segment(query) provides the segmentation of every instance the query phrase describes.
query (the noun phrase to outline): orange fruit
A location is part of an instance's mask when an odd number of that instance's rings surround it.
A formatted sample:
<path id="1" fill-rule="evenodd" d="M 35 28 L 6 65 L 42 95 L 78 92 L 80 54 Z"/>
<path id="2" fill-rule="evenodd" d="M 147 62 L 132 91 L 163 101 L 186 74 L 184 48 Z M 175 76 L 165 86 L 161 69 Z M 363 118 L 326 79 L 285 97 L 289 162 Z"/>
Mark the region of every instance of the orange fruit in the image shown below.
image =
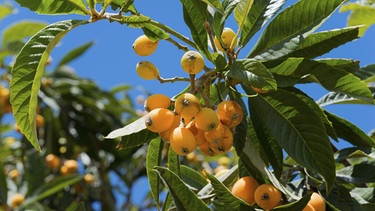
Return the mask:
<path id="1" fill-rule="evenodd" d="M 144 109 L 148 112 L 156 108 L 167 108 L 170 106 L 170 102 L 171 102 L 169 97 L 163 94 L 154 94 L 147 97 L 147 98 L 144 102 Z"/>
<path id="2" fill-rule="evenodd" d="M 202 144 L 203 142 L 207 141 L 204 135 L 204 131 L 196 127 L 195 121 L 193 119 L 192 121 L 187 124 L 189 125 L 186 125 L 186 129 L 187 128 L 192 132 L 195 137 L 196 141 L 196 143 L 198 146 Z"/>
<path id="3" fill-rule="evenodd" d="M 236 36 L 236 34 L 231 28 L 225 27 L 222 32 L 221 37 L 222 40 L 225 47 L 225 49 L 222 47 L 217 37 L 215 35 L 214 39 L 214 43 L 218 50 L 225 52 L 226 50 L 226 49 L 230 48 L 232 41 Z M 234 47 L 235 47 L 237 43 L 237 39 L 236 39 L 232 42 L 234 42 Z"/>
<path id="4" fill-rule="evenodd" d="M 143 60 L 143 61 L 138 62 L 136 66 L 136 71 L 139 76 L 143 79 L 148 80 L 153 80 L 160 76 L 159 71 L 156 66 L 152 63 L 148 61 Z"/>
<path id="5" fill-rule="evenodd" d="M 159 136 L 165 141 L 169 142 L 171 133 L 173 132 L 173 130 L 179 126 L 181 122 L 181 118 L 180 115 L 176 114 L 175 113 L 174 119 L 171 126 L 166 130 L 161 132 L 159 132 Z"/>
<path id="6" fill-rule="evenodd" d="M 182 94 L 176 98 L 174 105 L 175 107 L 175 112 L 180 115 L 184 120 L 185 124 L 188 124 L 197 113 L 199 112 L 200 108 L 200 103 L 198 98 L 194 95 L 190 93 L 184 93 Z"/>
<path id="7" fill-rule="evenodd" d="M 231 149 L 233 142 L 233 135 L 231 131 L 228 127 L 224 126 L 224 135 L 222 139 L 221 139 L 217 142 L 209 142 L 210 145 L 213 150 L 218 152 L 219 153 L 223 153 L 227 152 Z"/>
<path id="8" fill-rule="evenodd" d="M 197 147 L 194 135 L 192 133 L 190 130 L 184 127 L 178 127 L 173 130 L 173 131 L 170 138 L 170 146 L 176 154 L 184 156 L 194 151 Z"/>
<path id="9" fill-rule="evenodd" d="M 83 178 L 86 183 L 90 185 L 92 185 L 94 183 L 95 179 L 93 175 L 89 173 L 87 174 L 85 174 Z"/>
<path id="10" fill-rule="evenodd" d="M 216 144 L 220 142 L 220 140 L 224 138 L 224 128 L 225 126 L 221 123 L 219 122 L 218 126 L 215 129 L 207 131 L 204 131 L 204 135 L 207 141 L 211 144 Z"/>
<path id="11" fill-rule="evenodd" d="M 36 117 L 36 127 L 39 128 L 40 128 L 44 127 L 45 123 L 45 120 L 43 116 L 39 114 L 37 114 Z"/>
<path id="12" fill-rule="evenodd" d="M 244 115 L 243 111 L 241 107 L 236 101 L 230 100 L 227 100 L 220 102 L 217 107 L 217 111 L 216 111 L 219 118 L 222 123 L 230 128 L 234 127 L 241 123 L 242 120 Z"/>
<path id="13" fill-rule="evenodd" d="M 45 160 L 47 167 L 53 169 L 57 169 L 60 165 L 61 161 L 60 163 L 60 158 L 57 156 L 53 154 L 48 154 L 45 158 Z"/>
<path id="14" fill-rule="evenodd" d="M 9 176 L 12 180 L 13 180 L 20 176 L 20 172 L 16 169 L 11 170 L 8 174 Z"/>
<path id="15" fill-rule="evenodd" d="M 25 196 L 22 194 L 14 194 L 12 198 L 11 199 L 11 203 L 10 201 L 11 205 L 10 204 L 11 208 L 16 208 L 22 205 L 25 200 Z"/>
<path id="16" fill-rule="evenodd" d="M 217 128 L 220 122 L 219 118 L 215 111 L 213 109 L 209 108 L 205 107 L 207 108 L 201 108 L 199 112 L 195 115 L 195 123 L 198 128 L 202 130 L 207 131 L 213 130 Z"/>
<path id="17" fill-rule="evenodd" d="M 319 211 L 324 211 L 326 210 L 326 206 L 325 201 L 321 195 L 315 192 L 311 195 L 311 196 L 310 200 L 307 205 L 303 210 L 304 211 L 312 210 Z M 311 209 L 312 208 L 314 209 Z"/>
<path id="18" fill-rule="evenodd" d="M 236 181 L 233 186 L 231 191 L 233 195 L 243 200 L 252 206 L 255 204 L 255 195 L 254 197 L 255 191 L 259 186 L 258 182 L 252 177 L 250 176 L 245 176 Z"/>
<path id="19" fill-rule="evenodd" d="M 66 170 L 66 174 L 68 175 L 73 174 L 78 172 L 78 162 L 76 160 L 70 159 L 71 160 L 66 160 L 63 165 L 64 167 L 65 165 Z"/>
<path id="20" fill-rule="evenodd" d="M 180 62 L 183 70 L 188 73 L 191 74 L 196 74 L 202 71 L 204 67 L 204 60 L 202 56 L 199 52 L 195 51 L 187 51 L 182 57 Z"/>
<path id="21" fill-rule="evenodd" d="M 271 184 L 262 184 L 255 190 L 254 197 L 255 201 L 259 207 L 260 207 L 267 210 L 273 209 L 274 207 L 278 206 L 281 200 L 282 195 L 280 191 L 274 186 Z"/>
<path id="22" fill-rule="evenodd" d="M 157 108 L 147 113 L 145 119 L 145 124 L 147 128 L 148 129 L 153 132 L 161 132 L 165 131 L 169 128 L 170 128 L 174 120 L 175 116 L 174 112 L 171 111 L 165 108 Z"/>
<path id="23" fill-rule="evenodd" d="M 211 148 L 210 144 L 206 141 L 203 142 L 203 143 L 199 145 L 199 148 L 203 154 L 204 154 L 211 157 L 218 155 L 218 153 Z"/>
<path id="24" fill-rule="evenodd" d="M 136 39 L 133 44 L 132 47 L 135 53 L 140 56 L 148 56 L 154 53 L 158 45 L 158 41 L 153 41 L 149 39 L 146 35 L 142 35 L 137 38 Z"/>

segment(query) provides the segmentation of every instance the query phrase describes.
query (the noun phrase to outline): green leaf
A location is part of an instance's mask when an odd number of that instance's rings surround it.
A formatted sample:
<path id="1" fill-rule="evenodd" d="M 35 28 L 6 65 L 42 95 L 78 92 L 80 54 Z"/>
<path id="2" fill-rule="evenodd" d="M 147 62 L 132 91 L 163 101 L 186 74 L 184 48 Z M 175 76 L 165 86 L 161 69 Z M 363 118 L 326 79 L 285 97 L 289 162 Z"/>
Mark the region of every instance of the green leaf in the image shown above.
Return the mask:
<path id="1" fill-rule="evenodd" d="M 224 11 L 222 4 L 221 4 L 220 0 L 201 0 L 204 2 L 217 10 L 221 13 L 225 12 Z"/>
<path id="2" fill-rule="evenodd" d="M 249 98 L 249 103 L 253 104 L 252 108 L 258 114 L 259 118 L 267 128 L 271 131 L 273 135 L 286 152 L 294 159 L 307 168 L 320 174 L 325 178 L 327 190 L 330 191 L 333 186 L 335 178 L 335 167 L 332 148 L 321 119 L 307 104 L 294 94 L 283 90 L 279 90 L 274 92 L 270 92 L 266 94 L 255 97 Z"/>
<path id="3" fill-rule="evenodd" d="M 359 71 L 355 72 L 353 73 L 362 80 L 367 83 L 375 82 L 375 64 L 373 64 L 361 68 Z"/>
<path id="4" fill-rule="evenodd" d="M 350 166 L 348 166 L 337 171 L 336 174 L 338 178 L 349 183 L 359 184 L 364 183 L 374 183 L 375 181 L 375 161 L 371 160 L 373 161 L 364 161 L 360 163 Z"/>
<path id="5" fill-rule="evenodd" d="M 273 76 L 263 64 L 259 62 L 253 60 L 247 59 L 243 60 L 238 60 L 234 63 L 233 64 L 227 74 L 228 77 L 234 78 L 243 82 L 247 85 L 249 86 L 253 86 L 258 88 L 262 88 L 264 90 L 276 90 L 277 86 L 276 81 Z"/>
<path id="6" fill-rule="evenodd" d="M 25 179 L 27 183 L 27 188 L 29 191 L 33 191 L 44 184 L 45 183 L 44 178 L 44 174 L 45 176 L 47 170 L 44 164 L 45 162 L 44 158 L 41 153 L 38 152 L 33 150 L 34 151 L 30 151 L 26 154 L 25 171 Z"/>
<path id="7" fill-rule="evenodd" d="M 204 26 L 208 16 L 207 7 L 207 5 L 201 1 L 180 0 L 183 6 L 183 14 L 184 20 L 186 24 L 189 28 L 191 33 L 192 38 L 197 46 L 196 46 L 201 53 L 207 58 L 211 61 L 210 51 L 208 49 L 208 43 L 207 32 Z"/>
<path id="8" fill-rule="evenodd" d="M 374 194 L 373 194 L 375 190 L 374 189 L 373 187 L 357 187 L 350 191 L 350 193 L 351 195 L 356 198 L 358 197 L 362 200 L 364 200 L 369 203 L 370 202 L 374 203 L 375 201 Z M 361 201 L 360 200 L 356 200 L 359 201 Z"/>
<path id="9" fill-rule="evenodd" d="M 163 30 L 155 26 L 150 24 L 146 24 L 146 26 L 142 27 L 142 29 L 144 33 L 150 40 L 155 41 L 162 39 L 168 39 L 170 37 L 168 33 L 167 33 Z"/>
<path id="10" fill-rule="evenodd" d="M 180 177 L 181 177 L 180 161 L 179 157 L 180 156 L 176 154 L 170 146 L 168 152 L 168 157 L 167 161 L 168 169 Z"/>
<path id="11" fill-rule="evenodd" d="M 333 211 L 344 210 L 351 210 L 355 211 L 358 210 L 362 210 L 362 209 L 357 201 L 351 196 L 349 191 L 346 187 L 337 185 L 332 191 L 331 194 L 327 195 L 325 199 L 330 203 L 327 205 L 334 206 L 336 209 Z M 328 206 L 327 209 L 328 211 Z"/>
<path id="12" fill-rule="evenodd" d="M 339 46 L 358 38 L 359 27 L 348 27 L 346 28 L 338 29 L 320 32 L 311 34 L 305 38 L 295 50 L 295 51 L 289 54 L 288 53 L 288 57 L 297 57 L 314 58 L 322 55 L 327 53 L 333 49 Z"/>
<path id="13" fill-rule="evenodd" d="M 345 148 L 340 150 L 335 153 L 335 158 L 336 162 L 342 162 L 346 160 L 346 159 L 355 158 L 367 158 L 371 159 L 372 148 L 356 147 L 348 147 L 350 148 Z"/>
<path id="14" fill-rule="evenodd" d="M 335 130 L 338 137 L 343 139 L 347 141 L 355 146 L 362 147 L 375 147 L 375 140 L 374 140 L 370 137 L 358 127 L 352 123 L 345 119 L 337 116 L 327 111 L 325 111 L 325 113 L 330 121 L 332 122 L 333 127 Z"/>
<path id="15" fill-rule="evenodd" d="M 132 133 L 128 135 L 122 136 L 121 141 L 119 144 L 119 148 L 124 149 L 130 148 L 142 145 L 146 143 L 159 136 L 158 133 L 154 133 L 148 130 L 149 129 L 145 129 L 138 132 Z"/>
<path id="16" fill-rule="evenodd" d="M 77 202 L 78 201 L 74 201 L 64 210 L 67 211 L 86 211 L 85 205 L 83 201 Z"/>
<path id="17" fill-rule="evenodd" d="M 184 182 L 190 186 L 195 188 L 198 190 L 202 189 L 208 183 L 204 176 L 194 169 L 191 168 L 185 165 L 182 165 L 180 166 L 181 170 L 181 177 Z"/>
<path id="18" fill-rule="evenodd" d="M 204 211 L 205 210 L 210 211 L 210 210 L 204 202 L 200 199 L 199 199 L 195 193 L 191 191 L 177 175 L 167 168 L 158 166 L 157 166 L 153 169 L 155 169 L 166 186 L 168 187 L 169 191 L 173 198 L 177 209 L 183 211 L 196 210 L 200 210 Z"/>
<path id="19" fill-rule="evenodd" d="M 330 92 L 319 99 L 318 100 L 317 102 L 321 107 L 335 104 L 375 104 L 375 87 L 369 87 L 370 91 L 371 90 L 373 98 L 374 99 L 372 103 L 370 103 L 367 101 L 362 100 L 357 98 L 352 97 L 342 93 L 334 92 Z"/>
<path id="20" fill-rule="evenodd" d="M 146 158 L 146 169 L 148 181 L 149 183 L 152 196 L 157 207 L 160 208 L 159 200 L 160 180 L 158 174 L 152 169 L 156 166 L 160 165 L 162 158 L 162 152 L 164 144 L 164 142 L 159 138 L 155 138 L 150 142 L 147 153 Z"/>
<path id="21" fill-rule="evenodd" d="M 46 27 L 33 36 L 25 45 L 21 50 L 17 57 L 12 70 L 12 79 L 10 84 L 11 96 L 11 102 L 16 122 L 22 132 L 30 142 L 37 150 L 41 151 L 38 141 L 35 123 L 35 113 L 37 105 L 37 97 L 40 86 L 40 80 L 43 74 L 45 64 L 52 50 L 63 37 L 72 29 L 80 25 L 88 23 L 87 21 L 73 20 L 67 20 L 52 24 Z"/>
<path id="22" fill-rule="evenodd" d="M 2 4 L 4 5 L 0 5 L 0 20 L 7 16 L 13 12 L 13 7 L 9 6 L 10 5 L 6 5 Z"/>
<path id="23" fill-rule="evenodd" d="M 219 11 L 215 12 L 212 27 L 215 35 L 221 42 L 221 36 L 225 23 L 225 22 L 227 19 L 232 13 L 235 7 L 239 2 L 240 1 L 235 0 L 224 0 L 222 3 L 222 5 L 223 11 Z"/>
<path id="24" fill-rule="evenodd" d="M 243 1 L 239 1 L 234 10 L 234 18 L 238 26 L 238 32 L 236 35 L 236 37 L 238 37 L 238 33 L 243 29 L 244 25 L 247 21 L 248 19 L 248 15 L 252 7 L 254 0 L 241 0 Z"/>
<path id="25" fill-rule="evenodd" d="M 239 46 L 242 47 L 246 45 L 256 32 L 257 32 L 276 14 L 286 2 L 286 0 L 258 0 L 254 1 L 252 6 L 249 12 L 243 25 L 239 42 Z"/>
<path id="26" fill-rule="evenodd" d="M 375 16 L 375 8 L 371 6 L 367 5 L 361 5 L 357 3 L 351 3 L 349 4 L 344 5 L 340 8 L 340 12 L 345 12 L 349 11 L 351 12 L 348 18 L 348 23 L 347 21 L 348 26 L 351 26 L 364 25 L 364 26 L 360 28 L 359 35 L 359 36 L 363 36 L 367 29 L 374 24 L 375 24 L 375 21 L 373 17 Z"/>
<path id="27" fill-rule="evenodd" d="M 121 19 L 110 18 L 109 20 L 112 21 L 116 21 L 120 23 L 121 24 L 125 24 L 130 27 L 138 28 L 146 26 L 151 20 L 149 17 L 141 15 L 131 15 L 129 16 L 125 16 L 121 17 Z"/>
<path id="28" fill-rule="evenodd" d="M 55 1 L 45 0 L 35 0 L 31 1 L 27 0 L 15 0 L 23 7 L 25 7 L 40 14 L 50 14 L 54 15 L 59 14 L 71 14 L 90 15 L 90 13 L 86 8 L 86 6 L 82 0 L 59 0 Z"/>
<path id="29" fill-rule="evenodd" d="M 254 58 L 258 60 L 271 60 L 279 58 L 293 52 L 308 35 L 315 31 L 334 11 L 345 0 L 333 0 L 329 1 L 323 0 L 312 1 L 308 0 L 302 0 L 287 8 L 276 16 L 269 24 L 264 31 L 253 49 L 248 56 L 250 58 Z"/>
<path id="30" fill-rule="evenodd" d="M 6 178 L 5 171 L 0 171 L 0 201 L 4 204 L 6 204 L 7 203 L 8 189 Z M 0 168 L 3 169 L 4 169 L 4 165 L 2 164 L 0 164 Z"/>
<path id="31" fill-rule="evenodd" d="M 2 40 L 2 48 L 7 48 L 7 46 L 13 42 L 20 41 L 24 42 L 26 38 L 30 37 L 35 34 L 47 25 L 47 24 L 43 22 L 29 21 L 22 21 L 15 23 L 5 29 L 3 33 Z"/>
<path id="32" fill-rule="evenodd" d="M 82 45 L 72 50 L 63 57 L 60 61 L 57 66 L 58 67 L 65 65 L 72 61 L 76 59 L 88 50 L 94 43 L 93 42 L 89 42 L 87 43 Z"/>
<path id="33" fill-rule="evenodd" d="M 309 194 L 304 195 L 300 200 L 289 203 L 284 205 L 278 206 L 272 210 L 278 211 L 282 211 L 299 210 L 303 210 L 306 206 L 307 204 L 310 200 L 312 193 L 307 193 Z"/>

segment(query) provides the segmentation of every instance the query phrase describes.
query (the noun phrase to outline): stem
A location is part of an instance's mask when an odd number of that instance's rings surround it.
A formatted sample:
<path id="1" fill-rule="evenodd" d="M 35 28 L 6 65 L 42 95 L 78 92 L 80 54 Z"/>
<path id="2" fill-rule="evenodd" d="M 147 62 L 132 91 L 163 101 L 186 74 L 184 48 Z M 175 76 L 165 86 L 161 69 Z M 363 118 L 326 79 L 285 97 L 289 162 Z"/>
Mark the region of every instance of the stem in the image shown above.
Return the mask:
<path id="1" fill-rule="evenodd" d="M 180 77 L 176 77 L 178 76 L 171 78 L 163 78 L 159 76 L 158 75 L 157 80 L 159 80 L 160 83 L 165 83 L 170 82 L 172 83 L 178 81 L 182 81 L 189 82 L 190 80 L 191 79 Z"/>
<path id="2" fill-rule="evenodd" d="M 209 39 L 211 43 L 212 48 L 214 52 L 217 52 L 216 45 L 215 47 L 214 39 L 210 26 L 209 22 L 206 21 L 204 25 L 205 29 L 207 32 Z"/>
<path id="3" fill-rule="evenodd" d="M 169 39 L 165 39 L 170 42 L 174 45 L 179 49 L 186 51 L 190 50 L 188 48 L 188 47 L 182 45 L 176 41 L 175 41 L 171 38 L 167 38 Z"/>
<path id="4" fill-rule="evenodd" d="M 191 92 L 194 92 L 195 90 L 195 74 L 189 74 L 190 78 L 190 83 L 191 87 L 190 88 Z"/>

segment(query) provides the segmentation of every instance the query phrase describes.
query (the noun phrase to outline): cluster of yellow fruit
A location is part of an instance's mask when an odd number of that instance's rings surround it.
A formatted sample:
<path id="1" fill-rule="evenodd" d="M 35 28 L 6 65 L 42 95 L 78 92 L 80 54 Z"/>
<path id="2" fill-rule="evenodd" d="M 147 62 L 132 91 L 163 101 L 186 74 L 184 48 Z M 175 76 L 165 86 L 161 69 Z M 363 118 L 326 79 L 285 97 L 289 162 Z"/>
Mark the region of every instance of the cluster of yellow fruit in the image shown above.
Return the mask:
<path id="1" fill-rule="evenodd" d="M 266 183 L 260 185 L 253 177 L 249 176 L 245 176 L 236 181 L 231 190 L 232 194 L 237 197 L 243 200 L 252 206 L 256 204 L 261 208 L 266 210 L 270 210 L 281 204 L 282 194 L 274 185 Z M 306 206 L 302 211 L 325 211 L 326 207 L 325 202 L 322 196 L 315 192 L 311 196 L 310 200 Z"/>
<path id="2" fill-rule="evenodd" d="M 8 113 L 12 112 L 12 108 L 10 102 L 10 94 L 9 89 L 3 86 L 0 86 L 0 116 L 6 113 Z"/>
<path id="3" fill-rule="evenodd" d="M 169 142 L 174 152 L 180 155 L 186 155 L 192 152 L 199 147 L 202 152 L 207 155 L 212 156 L 227 152 L 232 148 L 233 138 L 232 130 L 243 120 L 243 112 L 241 107 L 237 102 L 230 100 L 223 101 L 217 105 L 217 111 L 207 107 L 201 107 L 199 100 L 196 96 L 190 93 L 184 93 L 177 97 L 174 102 L 174 111 L 170 110 L 171 101 L 168 96 L 161 94 L 155 94 L 148 97 L 144 103 L 145 110 L 148 112 L 145 117 L 145 125 L 150 131 L 158 133 L 163 140 Z"/>

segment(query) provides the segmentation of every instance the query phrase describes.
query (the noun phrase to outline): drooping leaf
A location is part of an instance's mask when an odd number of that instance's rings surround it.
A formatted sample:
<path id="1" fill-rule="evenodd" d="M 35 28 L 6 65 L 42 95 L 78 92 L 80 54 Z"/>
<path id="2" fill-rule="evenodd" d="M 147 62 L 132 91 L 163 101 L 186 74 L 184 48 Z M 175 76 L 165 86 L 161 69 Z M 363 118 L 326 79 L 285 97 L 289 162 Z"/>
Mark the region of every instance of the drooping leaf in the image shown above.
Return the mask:
<path id="1" fill-rule="evenodd" d="M 38 13 L 39 14 L 72 14 L 89 15 L 90 13 L 86 8 L 86 6 L 82 0 L 61 0 L 57 1 L 43 0 L 35 0 L 31 1 L 27 0 L 16 0 L 16 2 L 20 4 L 20 5 Z"/>
<path id="2" fill-rule="evenodd" d="M 257 32 L 276 14 L 286 2 L 286 0 L 258 0 L 254 1 L 250 10 L 243 25 L 240 38 L 239 41 L 239 46 L 242 47 L 246 45 L 256 32 Z"/>
<path id="3" fill-rule="evenodd" d="M 181 170 L 181 177 L 184 182 L 190 186 L 195 188 L 198 190 L 202 189 L 208 183 L 205 177 L 194 169 L 191 168 L 185 165 L 182 165 L 180 166 Z"/>
<path id="4" fill-rule="evenodd" d="M 347 159 L 354 158 L 367 158 L 371 159 L 372 148 L 358 147 L 349 147 L 340 150 L 335 153 L 335 158 L 336 162 L 341 162 Z"/>
<path id="5" fill-rule="evenodd" d="M 181 177 L 181 172 L 180 165 L 181 167 L 180 162 L 179 155 L 176 154 L 171 147 L 169 147 L 167 163 L 168 167 L 168 169 L 180 177 Z"/>
<path id="6" fill-rule="evenodd" d="M 299 210 L 303 210 L 306 206 L 309 201 L 310 201 L 311 195 L 313 193 L 309 193 L 305 195 L 300 199 L 300 200 L 289 203 L 284 205 L 278 206 L 272 210 L 278 211 L 282 211 Z"/>
<path id="7" fill-rule="evenodd" d="M 19 41 L 26 41 L 25 39 L 35 34 L 47 25 L 47 24 L 43 22 L 29 21 L 22 21 L 15 23 L 8 27 L 3 31 L 2 42 L 1 44 L 2 48 L 7 48 L 8 45 L 14 42 Z"/>
<path id="8" fill-rule="evenodd" d="M 122 136 L 121 141 L 118 146 L 121 150 L 122 149 L 130 148 L 142 145 L 148 142 L 157 137 L 158 137 L 158 134 L 152 132 L 147 129 L 144 129 L 138 132 L 131 133 L 128 135 Z"/>
<path id="9" fill-rule="evenodd" d="M 208 14 L 207 10 L 207 6 L 204 2 L 200 1 L 181 0 L 181 2 L 183 6 L 183 14 L 184 20 L 186 24 L 189 28 L 191 33 L 192 38 L 194 41 L 198 50 L 207 58 L 212 61 L 208 47 L 208 43 L 207 32 L 205 28 L 205 21 L 207 21 Z"/>
<path id="10" fill-rule="evenodd" d="M 3 5 L 5 4 L 1 5 L 0 6 L 0 20 L 7 16 L 13 12 L 13 8 L 11 6 L 7 5 Z"/>
<path id="11" fill-rule="evenodd" d="M 152 196 L 157 207 L 160 208 L 159 199 L 160 183 L 160 179 L 158 175 L 153 169 L 155 166 L 159 166 L 161 162 L 164 143 L 160 138 L 156 138 L 151 141 L 148 148 L 146 159 L 146 169 L 148 181 L 149 183 Z"/>
<path id="12" fill-rule="evenodd" d="M 362 80 L 367 83 L 375 82 L 375 64 L 371 64 L 373 65 L 368 65 L 364 67 L 363 67 L 358 71 L 353 73 Z"/>
<path id="13" fill-rule="evenodd" d="M 74 60 L 80 56 L 88 50 L 94 43 L 93 42 L 89 42 L 87 43 L 82 45 L 74 49 L 65 55 L 60 61 L 57 66 L 58 67 L 65 65 Z"/>
<path id="14" fill-rule="evenodd" d="M 364 161 L 360 163 L 354 165 L 348 166 L 337 171 L 336 173 L 338 178 L 349 183 L 361 184 L 362 183 L 374 183 L 375 181 L 375 163 L 372 159 L 372 161 Z"/>
<path id="15" fill-rule="evenodd" d="M 345 0 L 334 0 L 330 1 L 320 0 L 315 1 L 305 0 L 301 0 L 286 9 L 277 15 L 269 24 L 264 31 L 253 49 L 248 56 L 250 58 L 254 58 L 258 60 L 271 60 L 279 58 L 293 52 L 308 35 L 315 31 L 334 11 Z"/>
<path id="16" fill-rule="evenodd" d="M 375 8 L 369 5 L 362 5 L 358 3 L 349 3 L 351 4 L 347 4 L 343 5 L 340 9 L 340 12 L 345 12 L 350 11 L 350 13 L 347 24 L 349 26 L 364 25 L 364 27 L 361 27 L 359 32 L 359 36 L 363 36 L 366 31 L 371 25 L 375 24 L 374 16 L 375 14 Z"/>
<path id="17" fill-rule="evenodd" d="M 334 92 L 330 92 L 319 99 L 318 99 L 317 103 L 321 106 L 326 106 L 334 104 L 375 104 L 375 88 L 373 87 L 369 87 L 370 91 L 371 90 L 373 98 L 374 99 L 372 103 L 370 103 L 367 101 L 362 100 L 357 98 L 352 97 L 342 93 Z"/>
<path id="18" fill-rule="evenodd" d="M 236 22 L 238 26 L 238 32 L 242 31 L 242 29 L 248 19 L 248 15 L 252 7 L 254 0 L 241 0 L 243 1 L 239 1 L 234 10 L 234 17 Z M 236 35 L 238 38 L 238 33 Z"/>
<path id="19" fill-rule="evenodd" d="M 36 149 L 41 150 L 38 142 L 35 124 L 35 114 L 37 103 L 37 96 L 40 86 L 40 80 L 43 74 L 45 64 L 51 52 L 55 46 L 69 31 L 78 26 L 87 23 L 87 21 L 73 20 L 67 20 L 51 24 L 46 27 L 33 36 L 25 45 L 21 50 L 17 57 L 12 70 L 12 79 L 10 84 L 11 96 L 11 102 L 16 122 L 22 132 L 30 142 Z"/>
<path id="20" fill-rule="evenodd" d="M 278 142 L 291 157 L 307 168 L 321 174 L 325 179 L 328 192 L 333 186 L 335 178 L 333 152 L 323 124 L 320 118 L 308 105 L 295 95 L 282 89 L 274 92 L 270 92 L 261 96 L 249 98 L 249 103 L 252 104 L 252 110 L 258 114 L 259 118 L 263 123 L 272 133 Z"/>
<path id="21" fill-rule="evenodd" d="M 198 198 L 196 194 L 189 189 L 179 177 L 179 176 L 174 173 L 167 168 L 163 167 L 156 166 L 154 169 L 155 169 L 164 183 L 168 188 L 169 192 L 172 196 L 176 207 L 179 210 L 184 211 L 195 210 L 210 211 L 210 210 L 207 206 L 202 200 Z"/>
<path id="22" fill-rule="evenodd" d="M 288 55 L 288 57 L 297 57 L 314 58 L 322 55 L 327 53 L 333 49 L 339 46 L 358 38 L 358 33 L 359 27 L 348 27 L 346 28 L 338 29 L 321 32 L 316 33 L 308 35 L 293 52 Z"/>
<path id="23" fill-rule="evenodd" d="M 375 147 L 375 141 L 359 128 L 357 126 L 345 119 L 337 116 L 327 111 L 325 111 L 325 113 L 330 121 L 332 122 L 333 127 L 335 130 L 338 137 L 343 139 L 347 141 L 355 146 L 362 147 Z"/>
<path id="24" fill-rule="evenodd" d="M 157 27 L 150 24 L 146 24 L 142 29 L 145 35 L 147 35 L 152 41 L 156 41 L 162 39 L 168 39 L 170 35 L 163 30 Z"/>
<path id="25" fill-rule="evenodd" d="M 276 90 L 277 86 L 276 81 L 273 76 L 263 64 L 259 62 L 252 60 L 246 59 L 244 60 L 237 60 L 231 67 L 229 72 L 228 70 L 227 76 L 241 81 L 249 86 L 253 86 L 258 88 L 262 88 L 264 90 Z"/>

